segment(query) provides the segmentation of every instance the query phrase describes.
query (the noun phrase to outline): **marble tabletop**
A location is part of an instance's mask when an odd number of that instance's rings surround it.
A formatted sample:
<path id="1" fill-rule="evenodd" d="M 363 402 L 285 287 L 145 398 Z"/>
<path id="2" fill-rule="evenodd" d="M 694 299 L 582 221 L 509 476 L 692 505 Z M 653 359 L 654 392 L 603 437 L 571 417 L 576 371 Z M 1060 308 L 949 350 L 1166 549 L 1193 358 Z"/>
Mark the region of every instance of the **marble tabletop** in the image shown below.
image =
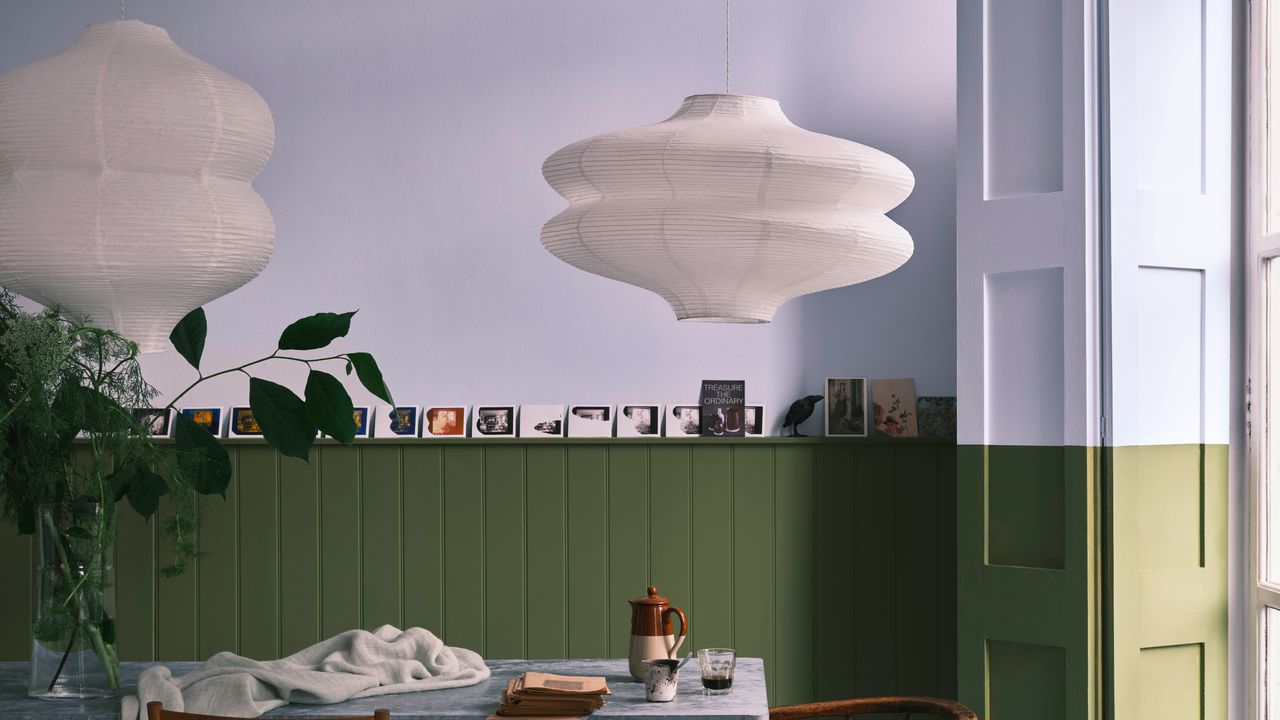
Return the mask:
<path id="1" fill-rule="evenodd" d="M 605 675 L 613 695 L 607 698 L 604 707 L 590 716 L 594 720 L 637 718 L 652 720 L 695 718 L 702 720 L 760 720 L 767 717 L 768 709 L 763 661 L 758 658 L 738 658 L 733 693 L 723 696 L 704 696 L 695 661 L 681 670 L 676 700 L 668 703 L 652 703 L 645 701 L 643 684 L 631 680 L 625 659 L 595 660 L 487 660 L 493 674 L 489 680 L 470 687 L 375 697 L 329 705 L 288 705 L 266 714 L 268 718 L 322 717 L 367 714 L 378 708 L 390 709 L 393 720 L 483 720 L 496 709 L 500 693 L 508 679 L 528 670 L 562 674 Z M 80 701 L 30 699 L 26 696 L 27 662 L 4 662 L 0 664 L 0 718 L 7 720 L 119 720 L 119 699 Z M 132 692 L 139 672 L 153 663 L 122 662 L 121 673 L 127 692 Z M 185 674 L 200 664 L 194 662 L 167 662 L 175 675 Z"/>

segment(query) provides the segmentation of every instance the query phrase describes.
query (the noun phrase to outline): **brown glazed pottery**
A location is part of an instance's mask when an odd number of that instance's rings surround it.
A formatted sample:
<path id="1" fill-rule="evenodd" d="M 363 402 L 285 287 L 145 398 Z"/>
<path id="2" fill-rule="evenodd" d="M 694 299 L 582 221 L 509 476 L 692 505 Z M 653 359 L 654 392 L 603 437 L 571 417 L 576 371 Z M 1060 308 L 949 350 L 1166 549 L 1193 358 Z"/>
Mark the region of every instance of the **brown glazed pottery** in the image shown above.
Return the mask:
<path id="1" fill-rule="evenodd" d="M 687 634 L 689 627 L 686 615 L 680 608 L 672 606 L 669 599 L 658 595 L 656 587 L 649 586 L 645 596 L 628 601 L 632 608 L 632 621 L 629 660 L 629 670 L 634 680 L 643 681 L 645 674 L 644 662 L 649 660 L 674 659 Z M 681 628 L 678 637 L 673 634 L 672 614 L 680 616 Z"/>

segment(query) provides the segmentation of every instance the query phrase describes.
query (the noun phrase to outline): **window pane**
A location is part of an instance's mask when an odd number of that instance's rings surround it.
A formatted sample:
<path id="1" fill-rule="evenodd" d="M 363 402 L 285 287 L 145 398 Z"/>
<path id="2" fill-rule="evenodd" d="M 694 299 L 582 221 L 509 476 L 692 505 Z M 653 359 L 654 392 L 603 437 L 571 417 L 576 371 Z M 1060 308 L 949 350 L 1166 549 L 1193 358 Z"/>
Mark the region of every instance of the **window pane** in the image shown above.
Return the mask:
<path id="1" fill-rule="evenodd" d="M 1263 690 L 1265 694 L 1264 703 L 1266 720 L 1280 720 L 1280 610 L 1268 606 L 1265 611 L 1265 619 L 1263 624 L 1264 642 L 1264 668 L 1265 686 Z"/>
<path id="2" fill-rule="evenodd" d="M 1261 531 L 1263 580 L 1280 586 L 1280 530 L 1280 494 L 1280 432 L 1276 432 L 1280 418 L 1280 383 L 1275 382 L 1280 376 L 1280 259 L 1267 260 L 1264 275 L 1265 291 L 1266 295 L 1263 346 L 1265 354 L 1266 386 L 1259 399 L 1264 404 L 1264 434 L 1266 446 L 1266 464 L 1262 485 L 1264 509 Z"/>
<path id="3" fill-rule="evenodd" d="M 1280 13 L 1269 7 L 1266 13 L 1267 32 L 1265 56 L 1265 86 L 1263 90 L 1265 97 L 1265 130 L 1266 136 L 1263 140 L 1265 149 L 1264 164 L 1259 180 L 1263 183 L 1265 191 L 1265 204 L 1264 215 L 1265 235 L 1280 232 L 1280 185 L 1280 138 L 1275 137 L 1275 128 L 1280 127 L 1280 74 L 1272 69 L 1280 69 Z"/>

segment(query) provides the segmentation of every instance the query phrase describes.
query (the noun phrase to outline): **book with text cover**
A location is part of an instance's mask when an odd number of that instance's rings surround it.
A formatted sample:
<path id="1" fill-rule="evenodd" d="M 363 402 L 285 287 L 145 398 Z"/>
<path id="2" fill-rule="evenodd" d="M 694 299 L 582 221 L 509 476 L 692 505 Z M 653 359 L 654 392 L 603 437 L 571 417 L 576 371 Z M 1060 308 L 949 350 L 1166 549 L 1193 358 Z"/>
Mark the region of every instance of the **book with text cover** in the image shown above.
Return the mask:
<path id="1" fill-rule="evenodd" d="M 699 403 L 701 416 L 701 436 L 706 437 L 742 437 L 745 433 L 745 380 L 703 380 Z"/>

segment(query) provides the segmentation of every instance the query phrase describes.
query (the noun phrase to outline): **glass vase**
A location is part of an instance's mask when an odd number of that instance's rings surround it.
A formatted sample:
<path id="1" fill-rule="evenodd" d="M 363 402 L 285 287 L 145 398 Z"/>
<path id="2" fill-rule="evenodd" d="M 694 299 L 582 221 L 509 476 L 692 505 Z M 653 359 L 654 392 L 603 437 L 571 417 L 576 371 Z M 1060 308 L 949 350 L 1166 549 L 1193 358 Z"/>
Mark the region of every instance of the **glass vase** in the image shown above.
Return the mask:
<path id="1" fill-rule="evenodd" d="M 113 696 L 119 693 L 119 665 L 114 642 L 115 594 L 113 564 L 115 530 L 114 509 L 95 502 L 41 504 L 37 509 L 36 525 L 35 604 L 33 612 L 29 696 L 49 699 L 68 698 L 82 699 Z"/>

